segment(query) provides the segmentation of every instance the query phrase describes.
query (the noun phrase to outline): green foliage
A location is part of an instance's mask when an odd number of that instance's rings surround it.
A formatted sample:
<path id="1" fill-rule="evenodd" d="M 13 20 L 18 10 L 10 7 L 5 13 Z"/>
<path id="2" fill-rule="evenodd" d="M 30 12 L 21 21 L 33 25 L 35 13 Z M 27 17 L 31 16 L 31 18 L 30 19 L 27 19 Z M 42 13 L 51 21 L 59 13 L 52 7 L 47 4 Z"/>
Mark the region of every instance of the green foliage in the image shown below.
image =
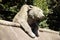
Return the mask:
<path id="1" fill-rule="evenodd" d="M 49 25 L 45 22 L 48 20 L 43 20 L 45 21 L 40 22 L 39 26 L 42 28 L 48 28 Z"/>
<path id="2" fill-rule="evenodd" d="M 45 17 L 46 16 L 44 20 L 40 22 L 39 26 L 43 28 L 48 28 L 48 24 L 46 22 L 48 17 L 47 17 L 49 12 L 51 11 L 48 9 L 48 6 L 49 0 L 48 1 L 46 0 L 34 0 L 33 2 L 33 6 L 34 5 L 42 9 L 44 13 Z"/>
<path id="3" fill-rule="evenodd" d="M 3 1 L 1 0 L 0 0 L 1 3 Z"/>
<path id="4" fill-rule="evenodd" d="M 12 21 L 12 20 L 15 15 L 20 9 L 21 6 L 26 3 L 25 0 L 0 0 L 0 19 L 9 20 L 7 21 Z M 32 2 L 34 1 L 28 0 L 27 3 L 28 5 L 29 3 L 34 4 Z"/>
<path id="5" fill-rule="evenodd" d="M 2 2 L 0 2 L 0 19 L 9 20 L 7 21 L 12 21 L 13 18 L 15 14 L 19 11 L 21 6 L 24 4 L 24 0 L 19 0 L 21 1 L 17 0 L 2 0 Z"/>
<path id="6" fill-rule="evenodd" d="M 48 0 L 34 0 L 33 2 L 35 3 L 32 3 L 36 6 L 41 8 L 44 12 L 45 16 L 47 16 L 49 12 L 47 1 Z"/>

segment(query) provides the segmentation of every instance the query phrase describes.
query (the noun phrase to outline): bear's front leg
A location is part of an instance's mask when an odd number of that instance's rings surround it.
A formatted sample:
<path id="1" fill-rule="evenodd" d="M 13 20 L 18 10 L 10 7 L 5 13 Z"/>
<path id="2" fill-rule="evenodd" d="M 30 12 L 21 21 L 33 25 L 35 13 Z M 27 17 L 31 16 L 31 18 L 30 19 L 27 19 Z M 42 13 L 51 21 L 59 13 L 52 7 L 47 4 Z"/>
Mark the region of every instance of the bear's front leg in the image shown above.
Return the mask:
<path id="1" fill-rule="evenodd" d="M 19 23 L 20 25 L 21 23 L 21 27 L 25 30 L 26 33 L 27 31 L 28 35 L 32 37 L 33 38 L 35 38 L 36 37 L 34 33 L 32 32 L 31 28 L 28 23 L 28 22 L 24 20 L 20 20 Z"/>

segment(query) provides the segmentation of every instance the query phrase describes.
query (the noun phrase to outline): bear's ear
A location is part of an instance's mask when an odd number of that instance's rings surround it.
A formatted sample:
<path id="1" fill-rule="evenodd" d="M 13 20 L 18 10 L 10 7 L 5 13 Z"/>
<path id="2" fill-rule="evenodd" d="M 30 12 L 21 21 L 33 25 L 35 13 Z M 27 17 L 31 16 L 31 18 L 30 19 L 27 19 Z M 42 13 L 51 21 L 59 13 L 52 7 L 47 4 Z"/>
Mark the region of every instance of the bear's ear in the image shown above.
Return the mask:
<path id="1" fill-rule="evenodd" d="M 27 9 L 28 7 L 28 11 L 29 10 L 33 9 L 28 5 Z"/>
<path id="2" fill-rule="evenodd" d="M 28 9 L 31 10 L 32 10 L 33 6 L 31 5 L 30 4 Z"/>
<path id="3" fill-rule="evenodd" d="M 31 5 L 28 6 L 31 8 L 33 8 L 33 6 Z"/>

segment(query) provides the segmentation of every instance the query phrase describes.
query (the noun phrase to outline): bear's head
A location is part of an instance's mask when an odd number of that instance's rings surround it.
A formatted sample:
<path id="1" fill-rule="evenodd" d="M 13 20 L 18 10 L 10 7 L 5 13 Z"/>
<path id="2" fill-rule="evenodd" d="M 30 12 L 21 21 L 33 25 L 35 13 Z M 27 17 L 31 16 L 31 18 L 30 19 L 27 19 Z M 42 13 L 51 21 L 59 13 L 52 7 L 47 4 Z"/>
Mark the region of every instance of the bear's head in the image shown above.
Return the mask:
<path id="1" fill-rule="evenodd" d="M 35 6 L 32 6 L 30 5 L 31 8 L 29 12 L 30 17 L 34 19 L 43 19 L 44 17 L 43 11 L 39 8 Z"/>

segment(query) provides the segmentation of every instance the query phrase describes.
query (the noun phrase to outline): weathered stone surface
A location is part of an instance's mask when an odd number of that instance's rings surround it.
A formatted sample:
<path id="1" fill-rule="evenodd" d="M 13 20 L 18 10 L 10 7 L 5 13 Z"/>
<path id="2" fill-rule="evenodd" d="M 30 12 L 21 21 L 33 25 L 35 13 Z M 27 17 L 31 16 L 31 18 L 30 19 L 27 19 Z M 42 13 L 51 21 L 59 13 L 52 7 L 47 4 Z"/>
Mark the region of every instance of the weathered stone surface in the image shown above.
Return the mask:
<path id="1" fill-rule="evenodd" d="M 8 26 L 0 25 L 0 40 L 60 40 L 60 36 L 58 34 L 54 33 L 46 32 L 47 31 L 40 32 L 40 37 L 39 35 L 38 39 L 34 39 L 28 36 L 21 28 Z"/>

